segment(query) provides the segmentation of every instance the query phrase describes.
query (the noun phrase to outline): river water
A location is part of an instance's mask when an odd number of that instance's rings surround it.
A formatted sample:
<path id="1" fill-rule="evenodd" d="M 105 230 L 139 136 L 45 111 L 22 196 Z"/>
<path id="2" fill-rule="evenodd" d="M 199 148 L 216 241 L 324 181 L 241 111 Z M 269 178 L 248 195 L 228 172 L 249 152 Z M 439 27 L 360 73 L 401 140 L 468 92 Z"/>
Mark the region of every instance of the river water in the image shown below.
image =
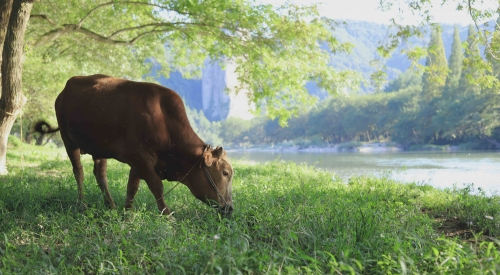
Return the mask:
<path id="1" fill-rule="evenodd" d="M 285 152 L 239 151 L 234 151 L 227 154 L 232 159 L 244 160 L 259 163 L 263 163 L 278 159 L 300 163 L 304 163 L 334 172 L 346 182 L 351 177 L 355 175 L 373 175 L 380 176 L 384 175 L 402 182 L 414 182 L 424 184 L 429 184 L 440 189 L 449 188 L 455 186 L 462 188 L 469 184 L 473 183 L 476 190 L 479 186 L 489 194 L 500 193 L 500 152 L 494 151 L 425 152 L 404 152 L 370 153 L 351 152 L 331 153 Z"/>

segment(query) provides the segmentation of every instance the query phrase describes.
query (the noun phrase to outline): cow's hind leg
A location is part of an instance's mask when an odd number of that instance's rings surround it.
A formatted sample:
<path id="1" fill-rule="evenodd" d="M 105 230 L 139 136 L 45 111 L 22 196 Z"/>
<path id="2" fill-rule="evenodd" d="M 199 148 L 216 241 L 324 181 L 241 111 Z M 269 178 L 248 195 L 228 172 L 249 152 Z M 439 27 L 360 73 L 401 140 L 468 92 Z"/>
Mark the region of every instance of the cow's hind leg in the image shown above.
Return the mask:
<path id="1" fill-rule="evenodd" d="M 84 199 L 83 186 L 84 174 L 80 158 L 80 149 L 76 148 L 72 148 L 65 143 L 66 149 L 72 165 L 73 169 L 74 176 L 77 183 L 78 195 L 78 199 L 80 203 L 83 203 Z"/>
<path id="2" fill-rule="evenodd" d="M 140 178 L 135 171 L 131 168 L 129 176 L 129 179 L 127 187 L 127 195 L 125 207 L 127 209 L 131 209 L 133 205 L 134 199 L 135 196 L 138 190 L 140 182 Z"/>
<path id="3" fill-rule="evenodd" d="M 81 151 L 78 145 L 71 139 L 66 127 L 65 117 L 57 111 L 58 108 L 56 107 L 56 113 L 58 122 L 60 129 L 60 135 L 73 168 L 74 177 L 77 183 L 78 197 L 78 201 L 80 205 L 83 210 L 87 208 L 87 206 L 84 202 L 84 194 L 83 189 L 84 173 L 81 162 L 80 157 Z M 57 99 L 56 104 L 57 106 Z"/>
<path id="4" fill-rule="evenodd" d="M 107 159 L 98 159 L 94 158 L 94 169 L 93 171 L 96 178 L 98 184 L 104 197 L 104 201 L 106 206 L 112 209 L 116 209 L 116 207 L 109 191 L 108 184 L 106 168 L 107 168 Z"/>

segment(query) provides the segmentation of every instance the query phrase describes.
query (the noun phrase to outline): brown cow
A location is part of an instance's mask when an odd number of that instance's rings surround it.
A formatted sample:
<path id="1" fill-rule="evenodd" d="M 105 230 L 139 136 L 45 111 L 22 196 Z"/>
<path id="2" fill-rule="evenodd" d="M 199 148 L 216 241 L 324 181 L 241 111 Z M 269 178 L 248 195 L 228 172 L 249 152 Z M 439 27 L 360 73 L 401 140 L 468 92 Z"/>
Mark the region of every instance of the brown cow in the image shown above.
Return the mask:
<path id="1" fill-rule="evenodd" d="M 231 193 L 233 170 L 225 152 L 222 147 L 212 148 L 204 143 L 193 130 L 188 120 L 182 99 L 174 91 L 153 83 L 137 82 L 101 75 L 77 76 L 70 78 L 56 100 L 55 107 L 59 128 L 52 128 L 45 121 L 38 122 L 35 126 L 35 131 L 42 133 L 54 132 L 60 129 L 61 136 L 72 165 L 78 188 L 78 198 L 83 202 L 83 172 L 79 154 L 91 154 L 94 161 L 94 174 L 104 197 L 105 204 L 112 208 L 116 208 L 108 188 L 106 173 L 107 158 L 112 158 L 127 164 L 131 167 L 127 189 L 126 208 L 131 208 L 141 179 L 145 180 L 156 200 L 158 208 L 163 214 L 170 214 L 170 210 L 164 201 L 162 180 L 179 181 L 186 185 L 195 197 L 212 206 L 217 206 L 221 215 L 230 215 L 233 209 Z"/>

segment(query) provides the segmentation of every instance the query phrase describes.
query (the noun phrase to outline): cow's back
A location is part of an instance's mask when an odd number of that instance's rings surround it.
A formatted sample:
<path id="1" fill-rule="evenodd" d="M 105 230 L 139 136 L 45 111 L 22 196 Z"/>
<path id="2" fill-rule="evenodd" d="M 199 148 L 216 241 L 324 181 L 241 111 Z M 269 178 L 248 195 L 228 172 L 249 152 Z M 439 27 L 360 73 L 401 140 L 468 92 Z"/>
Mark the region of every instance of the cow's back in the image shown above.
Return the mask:
<path id="1" fill-rule="evenodd" d="M 79 148 L 97 158 L 114 158 L 123 161 L 125 156 L 141 151 L 157 151 L 168 150 L 180 127 L 185 134 L 193 132 L 189 124 L 181 98 L 173 91 L 156 84 L 130 81 L 102 75 L 93 75 L 91 76 L 79 76 L 69 79 L 64 89 L 57 98 L 55 105 L 58 122 L 61 129 L 61 134 L 66 136 Z"/>

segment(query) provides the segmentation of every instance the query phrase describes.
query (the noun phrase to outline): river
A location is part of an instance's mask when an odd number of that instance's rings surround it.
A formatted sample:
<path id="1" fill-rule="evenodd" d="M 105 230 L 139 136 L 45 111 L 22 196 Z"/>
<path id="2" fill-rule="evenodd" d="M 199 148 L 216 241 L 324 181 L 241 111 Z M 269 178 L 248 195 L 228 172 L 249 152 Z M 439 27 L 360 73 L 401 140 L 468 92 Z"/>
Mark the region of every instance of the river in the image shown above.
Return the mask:
<path id="1" fill-rule="evenodd" d="M 241 151 L 233 151 L 228 153 L 231 159 L 244 160 L 259 163 L 263 163 L 278 159 L 300 163 L 304 163 L 334 172 L 346 182 L 351 177 L 355 175 L 386 175 L 391 178 L 403 182 L 414 182 L 424 184 L 428 184 L 441 189 L 453 187 L 455 183 L 457 187 L 462 188 L 467 184 L 473 183 L 476 190 L 480 187 L 489 194 L 500 192 L 500 151 L 469 151 L 447 152 L 404 152 L 370 153 L 349 152 L 331 153 L 285 152 Z"/>

